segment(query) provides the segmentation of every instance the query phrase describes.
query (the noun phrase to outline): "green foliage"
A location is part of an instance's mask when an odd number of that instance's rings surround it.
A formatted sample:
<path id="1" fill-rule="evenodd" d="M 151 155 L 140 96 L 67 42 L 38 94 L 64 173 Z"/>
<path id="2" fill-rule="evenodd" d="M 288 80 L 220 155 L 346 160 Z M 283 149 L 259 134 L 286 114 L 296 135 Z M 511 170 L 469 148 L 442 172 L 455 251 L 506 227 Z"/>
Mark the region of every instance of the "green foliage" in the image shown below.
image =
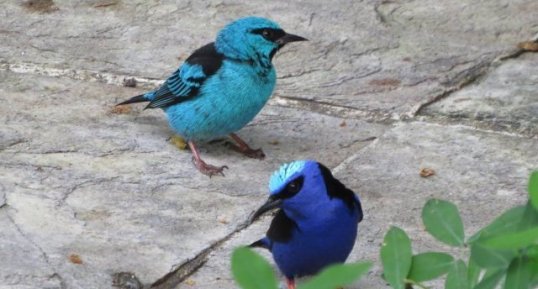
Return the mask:
<path id="1" fill-rule="evenodd" d="M 427 201 L 422 211 L 422 219 L 427 231 L 438 240 L 452 246 L 462 246 L 464 243 L 464 230 L 462 221 L 457 208 L 454 204 L 442 200 L 432 199 Z"/>
<path id="2" fill-rule="evenodd" d="M 351 284 L 358 279 L 364 274 L 368 272 L 372 265 L 370 262 L 361 262 L 363 263 L 343 264 L 339 264 L 329 267 L 319 274 L 303 284 L 299 286 L 299 289 L 333 289 L 342 287 Z"/>
<path id="3" fill-rule="evenodd" d="M 529 284 L 531 276 L 530 275 L 531 270 L 529 266 L 528 262 L 524 256 L 519 256 L 512 261 L 508 268 L 505 281 L 504 287 L 505 289 L 522 288 L 529 288 Z"/>
<path id="4" fill-rule="evenodd" d="M 518 250 L 523 249 L 532 245 L 538 243 L 538 227 L 522 231 L 515 232 L 493 237 L 485 240 L 481 243 L 485 246 L 494 249 L 513 249 Z"/>
<path id="5" fill-rule="evenodd" d="M 382 245 L 380 254 L 382 263 L 384 268 L 384 277 L 394 289 L 405 289 L 405 279 L 409 272 L 411 267 L 412 258 L 411 243 L 406 233 L 398 227 L 391 227 L 387 234 L 386 234 Z"/>
<path id="6" fill-rule="evenodd" d="M 486 272 L 484 276 L 480 282 L 475 286 L 472 288 L 477 289 L 491 289 L 495 288 L 495 287 L 506 273 L 506 269 L 493 269 L 491 270 Z"/>
<path id="7" fill-rule="evenodd" d="M 232 273 L 237 283 L 244 289 L 275 289 L 278 285 L 274 273 L 270 264 L 265 259 L 248 248 L 242 247 L 244 248 L 238 248 L 233 252 L 231 261 Z"/>
<path id="8" fill-rule="evenodd" d="M 381 252 L 384 276 L 393 288 L 397 289 L 418 287 L 423 288 L 428 288 L 420 283 L 441 277 L 446 274 L 445 289 L 493 289 L 501 286 L 506 289 L 516 289 L 537 288 L 538 284 L 538 170 L 531 175 L 528 187 L 529 201 L 526 205 L 512 208 L 503 213 L 487 226 L 477 232 L 465 241 L 463 226 L 457 207 L 448 201 L 434 199 L 426 202 L 422 212 L 422 219 L 427 231 L 438 240 L 448 245 L 461 247 L 471 252 L 467 264 L 462 260 L 456 260 L 451 255 L 439 252 L 432 252 L 417 254 L 411 257 L 410 271 L 405 271 L 408 267 L 411 244 L 405 232 L 393 226 L 386 235 Z M 404 250 L 404 254 L 400 251 L 395 250 Z"/>
<path id="9" fill-rule="evenodd" d="M 248 248 L 242 247 L 234 250 L 232 257 L 232 273 L 234 278 L 241 288 L 246 289 L 278 289 L 278 283 L 270 264 L 262 257 Z M 350 284 L 357 280 L 371 268 L 372 262 L 360 262 L 349 264 L 339 264 L 331 266 L 327 268 L 307 282 L 299 286 L 298 289 L 333 289 Z"/>
<path id="10" fill-rule="evenodd" d="M 469 289 L 468 284 L 467 265 L 461 260 L 457 260 L 453 265 L 447 275 L 445 285 L 445 289 Z"/>
<path id="11" fill-rule="evenodd" d="M 534 208 L 538 210 L 538 171 L 534 171 L 531 175 L 528 188 L 530 200 Z"/>
<path id="12" fill-rule="evenodd" d="M 451 268 L 455 259 L 450 255 L 445 253 L 435 252 L 428 252 L 419 254 L 412 257 L 412 262 L 411 271 L 409 272 L 408 279 L 413 280 L 417 282 L 421 282 L 431 280 L 439 277 L 447 273 Z"/>

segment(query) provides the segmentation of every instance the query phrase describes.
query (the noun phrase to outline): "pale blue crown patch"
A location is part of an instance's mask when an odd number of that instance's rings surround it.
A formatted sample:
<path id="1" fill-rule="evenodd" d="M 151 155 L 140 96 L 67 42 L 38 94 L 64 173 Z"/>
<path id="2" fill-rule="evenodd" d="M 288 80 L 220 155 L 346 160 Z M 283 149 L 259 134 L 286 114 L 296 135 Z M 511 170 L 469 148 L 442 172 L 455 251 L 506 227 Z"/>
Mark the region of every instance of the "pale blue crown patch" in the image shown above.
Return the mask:
<path id="1" fill-rule="evenodd" d="M 271 193 L 276 193 L 280 191 L 287 183 L 291 178 L 296 176 L 301 173 L 305 166 L 307 161 L 301 160 L 299 161 L 295 161 L 288 163 L 284 164 L 276 171 L 272 175 L 269 182 L 269 188 Z"/>

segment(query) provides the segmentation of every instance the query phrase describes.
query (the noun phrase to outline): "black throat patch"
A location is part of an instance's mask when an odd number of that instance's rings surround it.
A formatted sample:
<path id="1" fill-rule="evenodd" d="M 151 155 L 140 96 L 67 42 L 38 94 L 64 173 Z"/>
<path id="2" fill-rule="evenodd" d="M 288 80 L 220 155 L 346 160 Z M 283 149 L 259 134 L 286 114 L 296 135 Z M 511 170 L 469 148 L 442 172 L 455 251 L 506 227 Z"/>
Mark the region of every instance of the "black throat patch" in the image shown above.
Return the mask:
<path id="1" fill-rule="evenodd" d="M 298 229 L 296 222 L 289 218 L 281 208 L 273 219 L 269 228 L 266 234 L 269 239 L 274 242 L 287 243 L 292 237 L 294 229 Z"/>

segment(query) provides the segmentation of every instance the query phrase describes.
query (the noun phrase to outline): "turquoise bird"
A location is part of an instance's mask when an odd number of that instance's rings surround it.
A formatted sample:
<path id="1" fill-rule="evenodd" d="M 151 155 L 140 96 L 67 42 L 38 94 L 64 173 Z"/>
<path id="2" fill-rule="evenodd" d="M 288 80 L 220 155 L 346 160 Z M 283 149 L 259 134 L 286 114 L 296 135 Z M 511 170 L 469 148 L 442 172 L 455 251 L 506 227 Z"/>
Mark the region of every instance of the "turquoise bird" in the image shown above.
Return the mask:
<path id="1" fill-rule="evenodd" d="M 242 128 L 255 117 L 269 99 L 275 87 L 276 75 L 272 60 L 276 52 L 289 42 L 304 41 L 303 37 L 287 33 L 271 20 L 258 17 L 246 17 L 234 21 L 224 27 L 218 34 L 215 42 L 210 43 L 198 49 L 156 90 L 136 96 L 117 105 L 144 102 L 150 102 L 145 108 L 161 108 L 166 112 L 171 129 L 186 141 L 193 154 L 193 161 L 197 169 L 204 174 L 211 176 L 217 174 L 224 175 L 223 170 L 228 166 L 216 166 L 208 164 L 201 159 L 196 143 L 205 142 L 229 135 L 238 144 L 233 148 L 249 157 L 262 159 L 266 156 L 261 149 L 251 149 L 235 132 Z"/>
<path id="2" fill-rule="evenodd" d="M 356 194 L 334 177 L 330 170 L 321 163 L 311 160 L 305 161 L 295 161 L 284 165 L 271 176 L 269 187 L 270 191 L 270 198 L 251 216 L 251 222 L 264 213 L 275 208 L 279 208 L 264 238 L 252 243 L 249 247 L 261 247 L 269 250 L 272 254 L 276 264 L 286 278 L 289 289 L 295 289 L 295 278 L 315 274 L 324 268 L 332 264 L 345 262 L 353 247 L 357 236 L 358 224 L 363 218 L 362 204 Z"/>

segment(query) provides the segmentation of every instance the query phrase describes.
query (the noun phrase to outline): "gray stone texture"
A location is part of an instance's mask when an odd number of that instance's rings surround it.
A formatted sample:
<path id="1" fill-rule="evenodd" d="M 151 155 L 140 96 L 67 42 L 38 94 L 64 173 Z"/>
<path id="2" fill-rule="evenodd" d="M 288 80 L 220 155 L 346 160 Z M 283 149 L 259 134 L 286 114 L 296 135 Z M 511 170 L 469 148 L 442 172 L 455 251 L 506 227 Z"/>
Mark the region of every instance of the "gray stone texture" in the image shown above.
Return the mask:
<path id="1" fill-rule="evenodd" d="M 376 266 L 361 282 L 350 288 L 374 289 L 385 288 L 378 259 L 380 241 L 390 225 L 402 226 L 412 237 L 415 252 L 440 248 L 439 244 L 425 233 L 420 220 L 420 210 L 429 197 L 451 200 L 459 206 L 469 235 L 508 207 L 525 202 L 527 178 L 531 170 L 538 169 L 537 55 L 518 51 L 517 42 L 534 39 L 538 35 L 537 0 L 447 1 L 319 1 L 148 1 L 94 0 L 90 1 L 4 0 L 0 5 L 0 217 L 0 289 L 23 288 L 110 288 L 115 272 L 132 272 L 144 285 L 159 284 L 157 288 L 236 288 L 229 273 L 230 250 L 261 237 L 269 224 L 270 216 L 246 227 L 247 216 L 267 197 L 267 178 L 283 162 L 312 157 L 328 165 L 342 181 L 361 195 L 366 215 L 351 260 L 375 260 Z M 264 161 L 248 159 L 230 150 L 224 141 L 201 145 L 203 157 L 209 163 L 229 166 L 225 177 L 209 178 L 194 171 L 189 151 L 180 151 L 167 141 L 172 134 L 161 110 L 143 110 L 141 105 L 115 109 L 113 104 L 160 84 L 195 48 L 213 40 L 217 31 L 230 20 L 252 14 L 273 18 L 286 30 L 311 39 L 282 49 L 275 61 L 279 77 L 275 96 L 254 121 L 238 133 L 254 147 L 263 147 L 267 157 Z M 424 167 L 435 169 L 436 175 L 422 179 L 418 173 Z M 133 89 L 122 85 L 126 77 L 135 77 L 139 86 Z"/>
<path id="2" fill-rule="evenodd" d="M 452 121 L 462 121 L 475 123 L 481 127 L 500 131 L 507 130 L 530 136 L 538 136 L 538 55 L 527 53 L 518 58 L 507 60 L 477 83 L 459 91 L 447 98 L 435 103 L 424 110 L 423 114 L 428 116 L 443 117 Z"/>

